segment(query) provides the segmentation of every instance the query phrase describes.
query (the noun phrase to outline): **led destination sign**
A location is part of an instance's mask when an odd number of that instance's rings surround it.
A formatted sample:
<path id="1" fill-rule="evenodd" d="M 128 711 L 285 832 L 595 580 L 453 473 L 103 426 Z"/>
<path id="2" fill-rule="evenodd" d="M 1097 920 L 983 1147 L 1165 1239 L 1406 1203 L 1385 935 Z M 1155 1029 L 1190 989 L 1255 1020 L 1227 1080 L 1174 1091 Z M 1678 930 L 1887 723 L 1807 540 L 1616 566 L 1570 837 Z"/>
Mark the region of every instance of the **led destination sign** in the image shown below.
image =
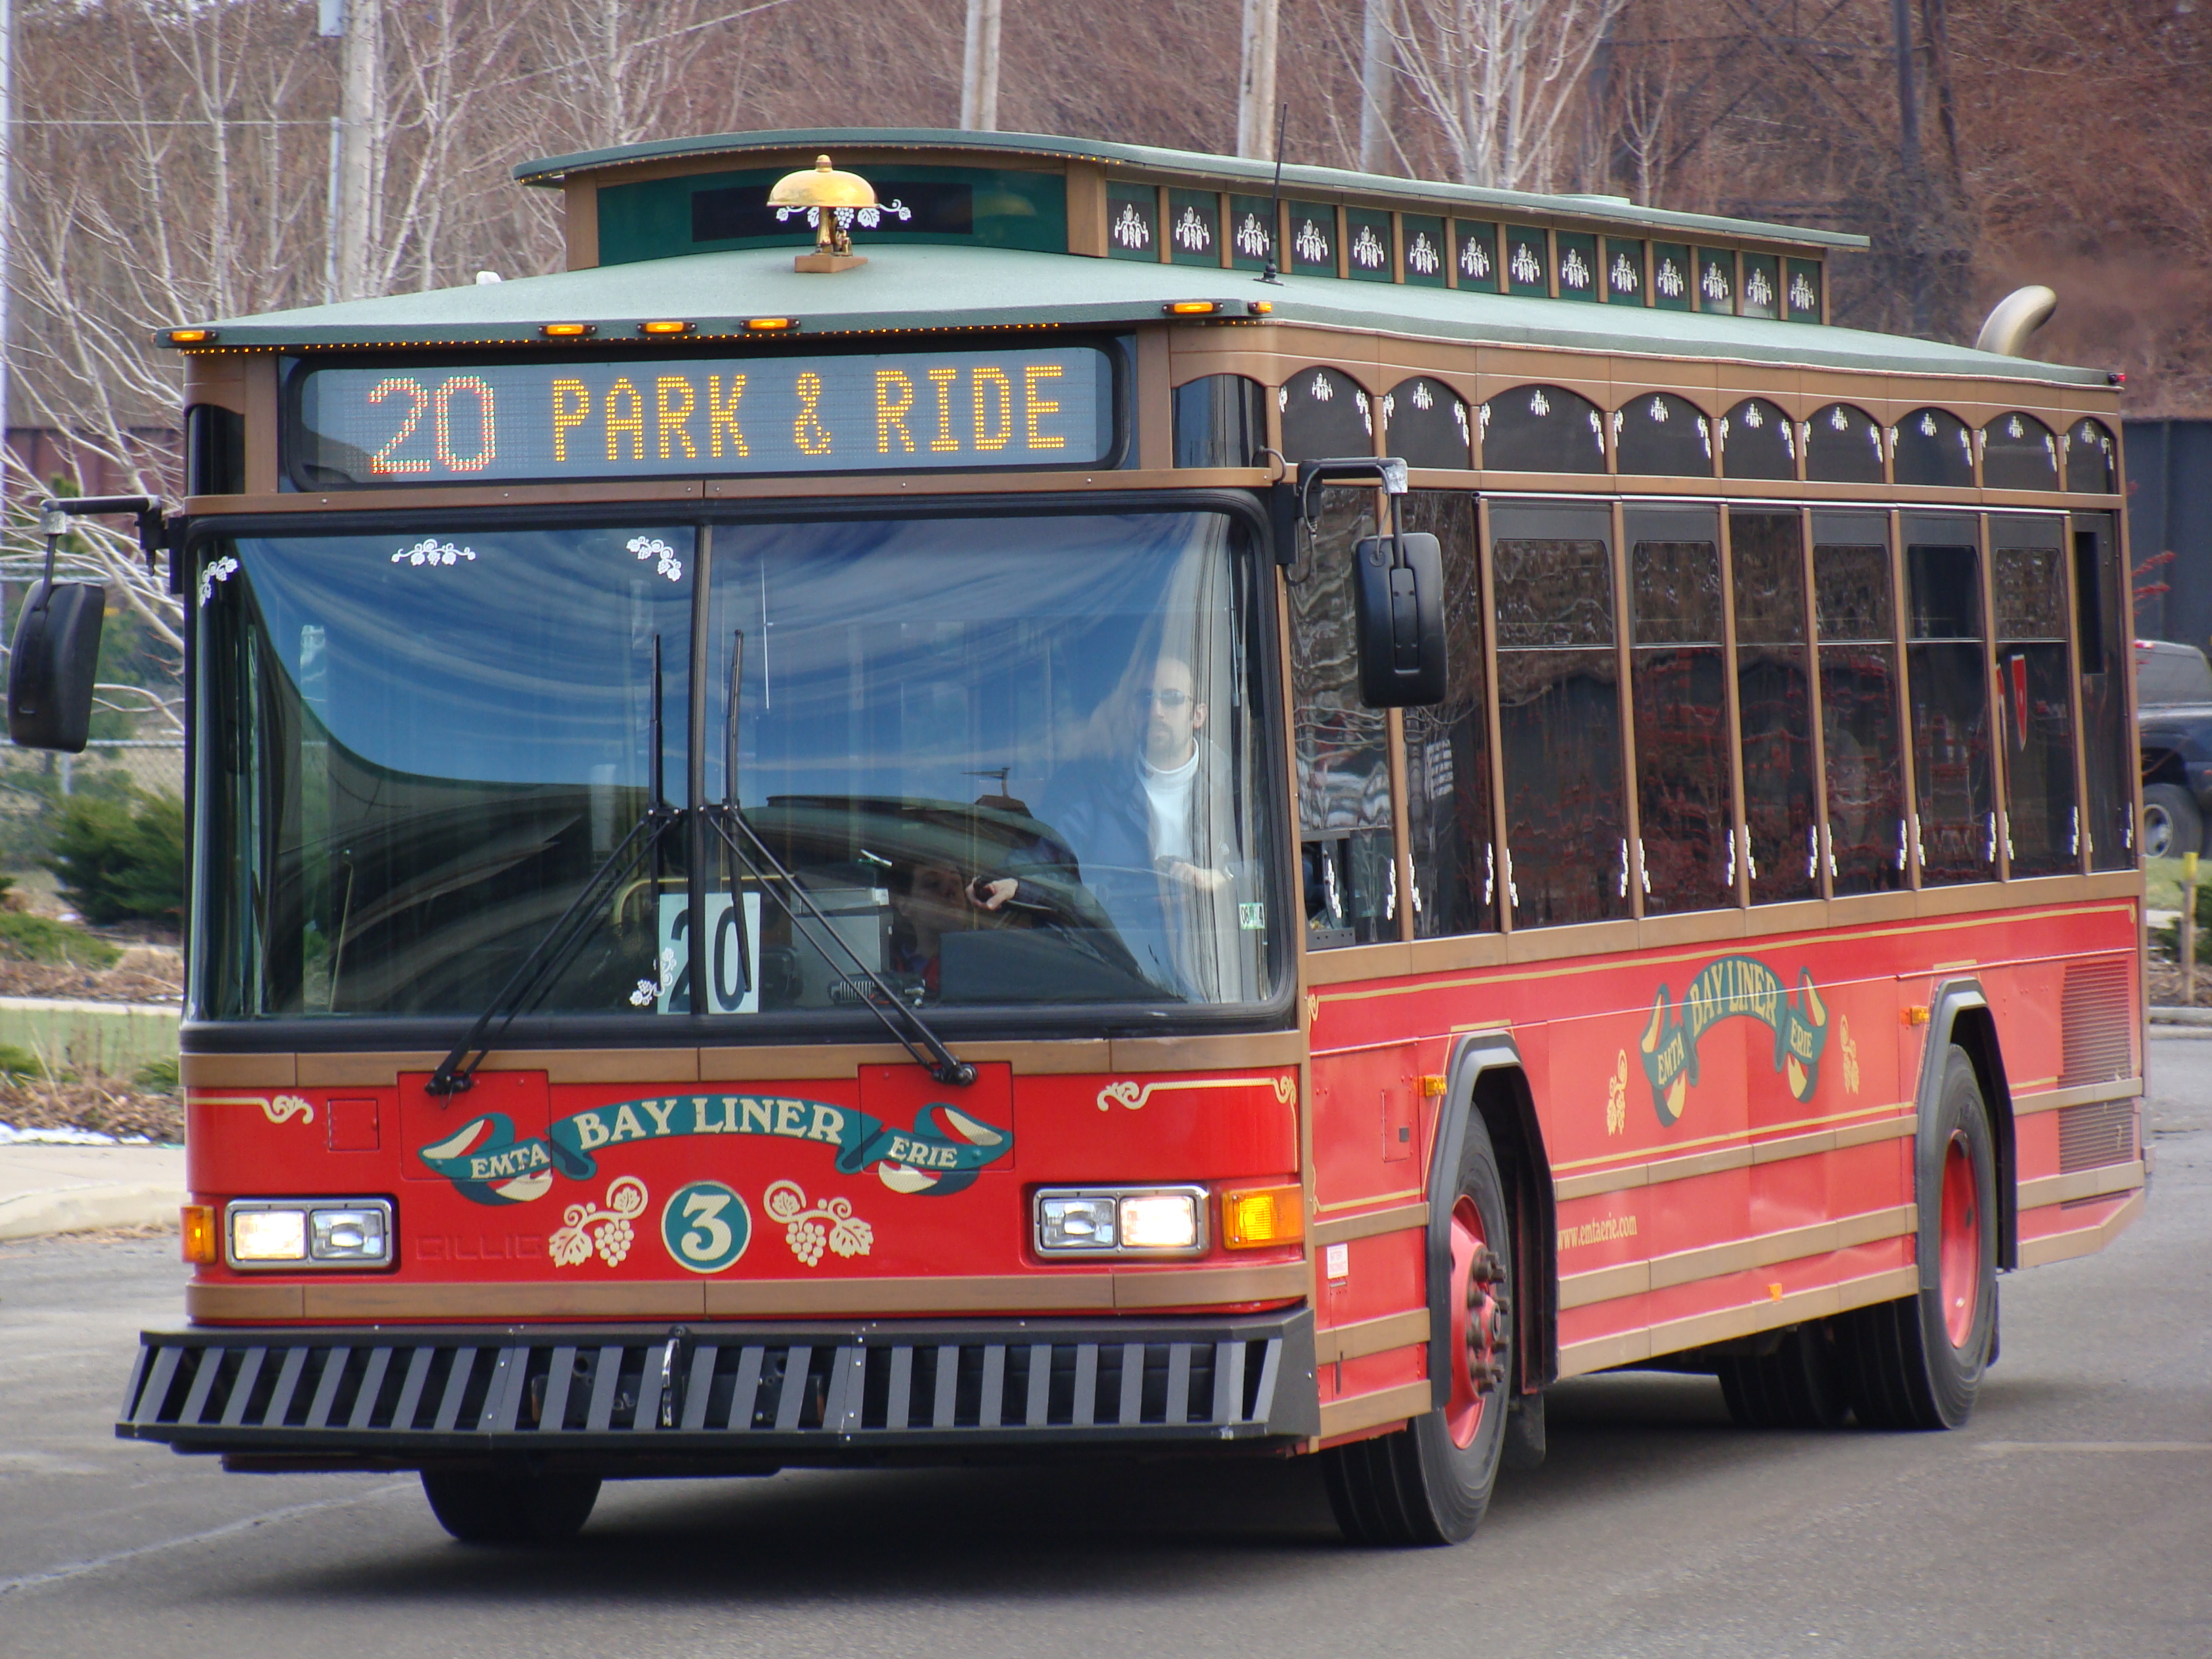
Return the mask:
<path id="1" fill-rule="evenodd" d="M 916 354 L 308 370 L 301 375 L 289 452 L 295 481 L 305 488 L 570 478 L 1100 465 L 1114 449 L 1112 368 L 1103 349 L 1081 346 L 1056 351 Z"/>

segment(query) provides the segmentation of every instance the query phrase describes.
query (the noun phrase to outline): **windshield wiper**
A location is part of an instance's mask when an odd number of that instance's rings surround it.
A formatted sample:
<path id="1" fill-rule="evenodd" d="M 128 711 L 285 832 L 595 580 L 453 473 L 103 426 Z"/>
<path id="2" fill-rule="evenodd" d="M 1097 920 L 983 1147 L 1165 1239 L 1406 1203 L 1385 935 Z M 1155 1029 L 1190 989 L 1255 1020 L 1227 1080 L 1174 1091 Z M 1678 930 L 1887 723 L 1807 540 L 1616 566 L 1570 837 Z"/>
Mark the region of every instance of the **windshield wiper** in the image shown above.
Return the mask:
<path id="1" fill-rule="evenodd" d="M 587 916 L 603 895 L 639 858 L 651 855 L 663 836 L 685 816 L 665 803 L 663 761 L 663 680 L 660 637 L 655 635 L 652 656 L 652 702 L 648 718 L 651 804 L 475 1021 L 463 1039 L 447 1054 L 424 1085 L 428 1093 L 444 1097 L 471 1089 L 474 1073 L 516 1017 L 533 1002 L 547 978 L 566 965 L 589 933 L 575 925 L 579 918 Z M 487 1034 L 496 1020 L 499 1033 L 487 1041 Z"/>
<path id="2" fill-rule="evenodd" d="M 734 633 L 725 738 L 725 800 L 720 809 L 698 809 L 740 865 L 777 903 L 795 932 L 805 936 L 828 963 L 832 958 L 821 940 L 826 935 L 866 981 L 875 994 L 864 999 L 896 1042 L 941 1085 L 964 1087 L 975 1082 L 976 1067 L 957 1058 L 921 1016 L 881 977 L 832 924 L 743 817 L 738 788 L 744 635 Z M 727 823 L 733 823 L 776 879 L 773 884 L 762 878 L 759 865 L 730 832 Z M 790 900 L 793 894 L 804 905 L 813 925 L 802 919 Z"/>
<path id="3" fill-rule="evenodd" d="M 833 942 L 875 994 L 863 1000 L 901 1046 L 941 1085 L 966 1087 L 976 1079 L 976 1067 L 958 1059 L 916 1010 L 894 990 L 832 924 L 732 804 L 704 809 L 708 822 L 737 860 L 782 910 L 794 929 L 805 937 L 826 962 L 831 954 L 823 946 L 823 937 Z M 732 822 L 754 849 L 750 854 L 727 827 Z M 775 878 L 764 881 L 753 854 Z M 793 895 L 808 914 L 803 918 L 791 900 Z"/>

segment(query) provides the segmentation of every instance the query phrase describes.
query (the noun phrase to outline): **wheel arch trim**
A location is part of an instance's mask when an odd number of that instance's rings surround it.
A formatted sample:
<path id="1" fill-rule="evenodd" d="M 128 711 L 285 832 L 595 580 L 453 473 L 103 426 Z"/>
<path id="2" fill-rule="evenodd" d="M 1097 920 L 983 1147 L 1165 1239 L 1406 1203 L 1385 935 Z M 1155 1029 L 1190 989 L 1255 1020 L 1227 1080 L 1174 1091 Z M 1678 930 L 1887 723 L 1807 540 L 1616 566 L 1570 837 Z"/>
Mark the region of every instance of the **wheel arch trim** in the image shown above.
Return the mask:
<path id="1" fill-rule="evenodd" d="M 1433 1407 L 1441 1409 L 1449 1398 L 1451 1355 L 1449 1205 L 1437 1202 L 1444 1182 L 1455 1180 L 1469 1114 L 1480 1110 L 1501 1158 L 1500 1176 L 1523 1237 L 1515 1291 L 1516 1393 L 1529 1393 L 1556 1379 L 1559 1364 L 1555 1206 L 1549 1162 L 1521 1053 L 1510 1032 L 1495 1030 L 1463 1035 L 1455 1043 L 1446 1068 L 1445 1109 L 1437 1114 L 1428 1182 L 1430 1212 L 1425 1236 L 1426 1301 L 1431 1315 L 1429 1369 Z"/>
<path id="2" fill-rule="evenodd" d="M 2003 1270 L 2018 1268 L 2020 1254 L 2016 1148 L 2013 1106 L 1993 1012 L 1978 978 L 1959 977 L 1938 981 L 1931 989 L 1928 1040 L 1923 1050 L 1917 1091 L 1918 1125 L 1915 1136 L 1914 1192 L 1919 1200 L 1919 1178 L 1936 1152 L 1936 1117 L 1948 1048 L 1954 1044 L 1964 1049 L 1973 1066 L 1990 1118 L 1998 1212 L 1997 1266 Z M 1919 1270 L 1923 1287 L 1934 1288 L 1930 1276 L 1937 1266 L 1920 1249 Z"/>

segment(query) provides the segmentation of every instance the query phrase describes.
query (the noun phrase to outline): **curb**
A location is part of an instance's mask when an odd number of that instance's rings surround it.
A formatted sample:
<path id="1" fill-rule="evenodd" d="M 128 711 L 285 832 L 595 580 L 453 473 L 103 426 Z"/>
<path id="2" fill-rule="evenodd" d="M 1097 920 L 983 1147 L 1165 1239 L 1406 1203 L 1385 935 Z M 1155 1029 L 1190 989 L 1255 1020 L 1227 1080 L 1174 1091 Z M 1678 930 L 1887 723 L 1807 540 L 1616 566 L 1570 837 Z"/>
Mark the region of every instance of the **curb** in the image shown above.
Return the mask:
<path id="1" fill-rule="evenodd" d="M 186 1195 L 182 1189 L 155 1183 L 91 1183 L 16 1194 L 0 1200 L 0 1241 L 11 1241 L 112 1227 L 131 1227 L 173 1223 Z"/>

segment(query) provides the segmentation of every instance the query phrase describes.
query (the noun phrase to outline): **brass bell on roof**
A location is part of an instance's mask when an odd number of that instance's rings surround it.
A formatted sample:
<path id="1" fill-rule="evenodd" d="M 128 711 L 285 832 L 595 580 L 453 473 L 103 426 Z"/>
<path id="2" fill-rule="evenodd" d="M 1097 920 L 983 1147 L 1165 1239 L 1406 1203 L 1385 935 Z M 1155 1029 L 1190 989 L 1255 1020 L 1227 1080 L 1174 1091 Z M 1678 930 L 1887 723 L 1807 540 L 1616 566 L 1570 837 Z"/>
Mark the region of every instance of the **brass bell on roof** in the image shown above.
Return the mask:
<path id="1" fill-rule="evenodd" d="M 818 155 L 814 168 L 792 172 L 778 180 L 768 196 L 770 207 L 813 211 L 817 232 L 814 253 L 797 256 L 793 269 L 804 272 L 836 272 L 866 263 L 864 257 L 853 255 L 848 226 L 853 213 L 878 206 L 873 186 L 857 174 L 835 169 L 829 155 Z M 839 210 L 845 210 L 845 219 L 841 222 Z"/>

